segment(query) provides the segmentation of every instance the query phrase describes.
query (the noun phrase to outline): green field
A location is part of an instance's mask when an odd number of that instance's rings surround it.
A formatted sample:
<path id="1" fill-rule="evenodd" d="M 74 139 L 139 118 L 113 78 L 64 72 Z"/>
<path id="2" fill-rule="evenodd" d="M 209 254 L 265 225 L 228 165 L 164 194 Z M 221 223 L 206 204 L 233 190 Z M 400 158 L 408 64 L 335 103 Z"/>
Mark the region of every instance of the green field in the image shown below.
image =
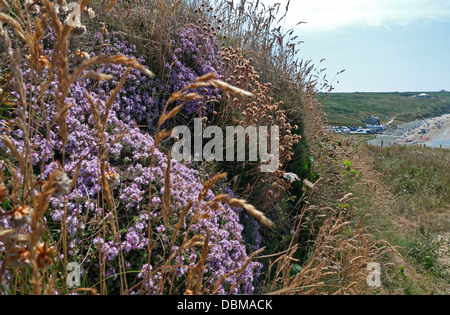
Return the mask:
<path id="1" fill-rule="evenodd" d="M 450 92 L 433 92 L 427 93 L 431 98 L 410 97 L 421 94 L 417 92 L 372 93 L 330 93 L 325 96 L 324 94 L 320 95 L 330 124 L 335 125 L 357 126 L 362 125 L 364 120 L 370 115 L 378 116 L 384 124 L 396 116 L 395 122 L 399 123 L 411 121 L 418 119 L 436 116 L 450 112 Z"/>

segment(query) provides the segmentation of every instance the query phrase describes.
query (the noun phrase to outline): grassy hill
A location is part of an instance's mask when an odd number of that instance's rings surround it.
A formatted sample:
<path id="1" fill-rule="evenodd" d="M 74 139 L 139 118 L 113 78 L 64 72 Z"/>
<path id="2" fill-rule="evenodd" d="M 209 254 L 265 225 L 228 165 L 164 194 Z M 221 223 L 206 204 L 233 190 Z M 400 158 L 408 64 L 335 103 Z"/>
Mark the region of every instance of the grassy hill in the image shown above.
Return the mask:
<path id="1" fill-rule="evenodd" d="M 434 92 L 426 93 L 432 98 L 427 98 L 411 97 L 420 94 L 416 92 L 376 93 L 357 93 L 331 93 L 327 95 L 322 94 L 323 99 L 322 103 L 328 116 L 329 123 L 333 125 L 347 125 L 352 126 L 361 125 L 361 122 L 370 115 L 379 116 L 382 122 L 386 122 L 395 116 L 397 122 L 407 122 L 417 119 L 435 116 L 450 112 L 450 92 Z"/>

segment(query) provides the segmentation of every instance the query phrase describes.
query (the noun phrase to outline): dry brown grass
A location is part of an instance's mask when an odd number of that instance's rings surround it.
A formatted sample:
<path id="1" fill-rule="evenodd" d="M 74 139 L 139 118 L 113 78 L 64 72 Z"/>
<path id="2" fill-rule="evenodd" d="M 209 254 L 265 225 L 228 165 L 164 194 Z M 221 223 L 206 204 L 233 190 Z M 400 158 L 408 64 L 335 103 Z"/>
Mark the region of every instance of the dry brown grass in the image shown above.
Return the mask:
<path id="1" fill-rule="evenodd" d="M 312 93 L 304 98 L 306 102 L 302 108 L 304 133 L 310 148 L 310 153 L 314 159 L 312 171 L 320 177 L 315 183 L 305 179 L 303 183 L 304 188 L 303 203 L 295 219 L 294 235 L 288 248 L 278 255 L 270 255 L 269 274 L 266 281 L 266 291 L 270 294 L 334 294 L 338 295 L 357 294 L 376 294 L 389 292 L 386 287 L 372 288 L 367 285 L 368 263 L 379 263 L 384 272 L 382 277 L 387 277 L 391 262 L 386 262 L 386 256 L 397 252 L 388 242 L 377 239 L 372 229 L 365 225 L 367 219 L 366 215 L 358 216 L 361 211 L 357 208 L 360 203 L 352 188 L 346 184 L 344 160 L 350 159 L 353 163 L 360 151 L 352 150 L 349 142 L 334 138 L 327 130 L 327 118 L 319 101 L 312 92 L 316 87 L 317 81 L 306 81 L 301 88 Z M 383 188 L 373 180 L 377 175 L 373 173 L 374 177 L 366 178 L 356 185 L 368 186 L 371 191 L 376 194 L 374 206 L 381 206 L 383 202 Z M 362 163 L 364 156 L 354 162 L 354 166 L 365 174 L 369 171 Z"/>
<path id="2" fill-rule="evenodd" d="M 419 204 L 425 205 L 436 204 L 433 195 L 446 196 L 436 191 L 429 194 L 425 190 L 427 179 L 421 180 L 417 179 L 418 194 L 401 196 L 396 195 L 396 188 L 387 183 L 387 178 L 396 176 L 391 169 L 388 173 L 382 173 L 383 166 L 387 169 L 401 165 L 396 159 L 401 160 L 404 154 L 404 161 L 416 161 L 419 169 L 430 171 L 434 169 L 432 159 L 441 152 L 423 152 L 414 157 L 415 152 L 404 148 L 391 150 L 387 149 L 371 148 L 355 139 L 337 137 L 329 134 L 323 126 L 327 126 L 326 119 L 320 106 L 308 108 L 307 115 L 311 117 L 307 125 L 306 134 L 310 143 L 315 145 L 314 155 L 316 163 L 315 172 L 319 174 L 327 174 L 319 188 L 315 189 L 309 200 L 311 204 L 321 207 L 331 207 L 335 204 L 349 203 L 349 221 L 357 222 L 363 218 L 367 226 L 358 225 L 362 230 L 366 240 L 371 239 L 375 251 L 366 251 L 365 257 L 375 257 L 375 262 L 381 263 L 383 284 L 382 294 L 426 294 L 430 292 L 444 292 L 447 286 L 439 279 L 432 279 L 412 262 L 405 247 L 416 235 L 415 227 L 419 226 L 417 218 L 422 217 L 419 221 L 423 224 L 433 220 Z M 366 294 L 373 292 L 363 286 L 359 293 Z M 396 169 L 406 172 L 412 167 L 413 163 L 406 168 L 402 166 Z M 443 182 L 433 177 L 428 178 L 439 186 Z M 368 246 L 370 242 L 359 243 L 362 250 Z M 344 161 L 351 161 L 351 166 L 344 166 Z M 404 180 L 395 183 L 402 185 L 408 185 Z M 352 248 L 346 250 L 351 256 Z M 422 190 L 426 198 L 420 197 Z M 438 161 L 446 160 L 441 156 Z M 352 294 L 354 288 L 347 292 Z M 345 196 L 350 190 L 352 194 Z M 429 202 L 424 201 L 430 196 Z M 353 176 L 349 169 L 354 171 Z M 435 221 L 432 225 L 437 226 Z"/>
<path id="3" fill-rule="evenodd" d="M 97 150 L 100 171 L 99 184 L 102 189 L 96 204 L 104 210 L 96 219 L 98 234 L 104 237 L 109 230 L 103 222 L 107 222 L 116 241 L 120 241 L 118 232 L 119 226 L 116 203 L 110 186 L 114 181 L 110 170 L 104 132 L 108 126 L 109 110 L 126 80 L 131 68 L 138 70 L 149 76 L 153 76 L 152 72 L 134 60 L 123 56 L 98 56 L 90 59 L 79 50 L 78 55 L 83 57 L 78 66 L 70 73 L 68 48 L 73 28 L 61 22 L 53 9 L 53 1 L 43 0 L 42 12 L 32 19 L 27 7 L 23 10 L 18 0 L 11 3 L 18 14 L 15 18 L 2 12 L 0 17 L 23 41 L 29 51 L 28 60 L 33 68 L 35 77 L 31 85 L 37 86 L 38 95 L 33 102 L 27 95 L 24 78 L 18 65 L 21 59 L 20 52 L 13 50 L 9 34 L 0 23 L 1 40 L 6 47 L 20 100 L 18 107 L 18 127 L 23 131 L 26 147 L 24 152 L 20 152 L 6 135 L 2 138 L 11 151 L 11 162 L 4 163 L 12 178 L 1 178 L 1 200 L 10 200 L 13 207 L 12 211 L 0 215 L 10 217 L 16 228 L 0 232 L 0 239 L 8 250 L 2 254 L 3 261 L 0 272 L 2 278 L 8 264 L 17 268 L 31 267 L 33 271 L 31 280 L 31 292 L 25 278 L 14 290 L 23 294 L 31 293 L 36 295 L 54 293 L 56 280 L 65 284 L 58 288 L 59 293 L 69 293 L 66 286 L 68 245 L 65 219 L 61 223 L 62 244 L 57 244 L 48 238 L 49 234 L 43 218 L 48 209 L 50 196 L 61 196 L 73 187 L 80 169 L 80 160 L 71 183 L 64 173 L 64 146 L 68 137 L 66 118 L 70 106 L 65 103 L 71 86 L 82 75 L 104 80 L 109 78 L 93 71 L 82 73 L 94 65 L 109 64 L 120 64 L 128 66 L 127 70 L 103 107 L 85 93 L 92 110 L 98 139 Z M 173 245 L 181 226 L 189 224 L 184 238 L 177 251 L 162 254 L 163 259 L 140 283 L 132 288 L 128 287 L 123 252 L 118 255 L 120 290 L 124 295 L 137 288 L 141 293 L 150 292 L 147 282 L 153 275 L 160 273 L 161 279 L 156 289 L 159 294 L 172 292 L 177 264 L 172 260 L 184 249 L 201 246 L 201 255 L 197 264 L 189 271 L 187 291 L 196 294 L 202 293 L 206 260 L 209 250 L 209 234 L 188 236 L 191 226 L 197 222 L 208 217 L 210 207 L 220 208 L 222 203 L 242 207 L 266 223 L 270 222 L 263 214 L 242 200 L 236 200 L 222 195 L 220 201 L 209 202 L 197 212 L 190 222 L 185 221 L 187 212 L 194 206 L 191 201 L 181 213 L 173 235 Z M 46 182 L 36 180 L 39 175 L 33 173 L 33 145 L 30 140 L 37 129 L 44 127 L 51 131 L 55 126 L 59 127 L 63 142 L 62 160 L 58 161 L 60 169 L 52 174 Z M 252 96 L 249 92 L 218 80 L 212 73 L 198 79 L 170 98 L 160 119 L 154 149 L 171 133 L 161 129 L 163 124 L 177 115 L 185 102 L 196 100 L 202 96 L 188 91 L 199 87 L 213 86 L 241 96 Z M 36 107 L 44 113 L 43 98 L 56 72 L 58 80 L 54 99 L 57 112 L 47 126 L 35 126 Z M 80 289 L 76 292 L 86 291 L 107 295 L 105 255 L 100 245 L 98 252 L 99 270 L 99 289 Z M 45 33 L 45 25 L 50 25 L 57 36 L 53 56 L 42 56 L 40 43 Z M 161 217 L 167 228 L 170 212 L 170 153 L 165 179 L 166 186 Z M 250 257 L 244 266 L 221 278 L 214 286 L 215 291 L 222 282 L 234 274 L 241 274 L 258 252 Z M 48 272 L 48 267 L 63 253 L 62 269 L 62 280 L 55 270 Z M 225 175 L 212 178 L 205 186 L 208 190 Z M 21 227 L 26 223 L 30 223 L 30 234 L 22 234 Z M 169 104 L 179 101 L 183 104 L 166 113 Z M 151 232 L 149 228 L 149 239 L 148 256 L 151 257 L 152 245 Z M 45 67 L 50 75 L 44 80 L 39 80 Z M 80 0 L 81 10 L 87 7 L 90 1 Z M 196 202 L 200 206 L 205 196 L 201 194 Z M 111 10 L 116 1 L 111 1 L 107 9 Z M 125 135 L 126 131 L 115 138 L 115 142 Z M 2 8 L 10 9 L 2 1 Z M 17 175 L 20 170 L 23 180 Z M 4 184 L 11 179 L 11 185 Z M 149 212 L 152 199 L 150 194 Z M 177 8 L 171 7 L 174 14 Z M 65 201 L 63 208 L 66 214 Z"/>
<path id="4" fill-rule="evenodd" d="M 19 117 L 16 128 L 20 128 L 24 134 L 25 152 L 20 152 L 6 135 L 3 139 L 10 149 L 23 177 L 22 182 L 16 175 L 17 171 L 11 164 L 8 167 L 12 175 L 12 191 L 8 197 L 12 204 L 22 204 L 12 214 L 17 221 L 18 216 L 25 216 L 23 209 L 33 209 L 28 213 L 31 215 L 30 234 L 20 236 L 20 226 L 1 239 L 9 249 L 4 255 L 1 275 L 3 276 L 7 263 L 15 264 L 17 260 L 22 265 L 28 264 L 33 267 L 32 286 L 32 294 L 55 291 L 49 287 L 55 282 L 49 281 L 46 288 L 42 288 L 43 278 L 48 275 L 45 271 L 53 261 L 51 256 L 55 254 L 56 246 L 50 246 L 41 239 L 47 239 L 47 231 L 43 218 L 49 206 L 49 199 L 57 191 L 67 191 L 67 184 L 54 179 L 61 176 L 61 171 L 54 172 L 44 184 L 36 180 L 38 176 L 33 173 L 33 145 L 30 140 L 41 127 L 49 131 L 58 124 L 63 143 L 62 158 L 59 169 L 64 169 L 65 157 L 64 146 L 68 137 L 67 125 L 65 120 L 69 107 L 66 102 L 70 86 L 79 78 L 84 70 L 99 64 L 123 64 L 141 71 L 148 75 L 153 75 L 150 71 L 132 59 L 122 56 L 100 56 L 84 61 L 70 73 L 68 66 L 68 43 L 74 28 L 61 22 L 54 10 L 54 2 L 43 0 L 40 14 L 31 19 L 28 5 L 23 11 L 19 1 L 13 1 L 12 4 L 17 14 L 15 18 L 1 12 L 1 21 L 7 23 L 15 33 L 24 41 L 24 45 L 29 51 L 28 60 L 34 71 L 31 85 L 36 87 L 38 94 L 34 101 L 27 97 L 24 78 L 18 65 L 21 59 L 20 50 L 14 51 L 8 34 L 1 23 L 0 30 L 3 44 L 6 48 L 9 56 L 11 70 L 13 74 L 20 99 L 17 112 Z M 57 112 L 47 126 L 36 126 L 35 117 L 41 113 L 45 113 L 43 99 L 56 72 L 58 80 L 57 92 L 53 95 Z M 125 81 L 128 71 L 112 94 L 107 102 L 103 121 L 100 120 L 99 109 L 91 99 L 90 102 L 97 121 L 100 148 L 104 145 L 103 132 L 106 127 L 109 108 Z M 114 202 L 107 182 L 107 158 L 105 150 L 99 150 L 102 177 L 103 197 L 110 211 L 114 212 Z M 46 25 L 50 25 L 57 36 L 53 56 L 41 56 L 42 47 L 40 43 L 45 33 Z M 64 254 L 64 265 L 67 266 L 67 229 L 63 221 L 61 228 L 63 238 L 62 247 L 57 249 Z M 43 68 L 47 69 L 50 76 L 46 79 L 41 79 Z M 82 11 L 86 8 L 89 1 L 83 0 L 79 2 Z M 7 187 L 4 186 L 4 198 L 8 195 Z M 20 256 L 15 254 L 19 248 L 21 252 Z M 125 282 L 121 277 L 122 289 Z M 67 272 L 64 267 L 64 276 L 67 277 Z M 27 293 L 25 286 L 22 293 Z"/>
<path id="5" fill-rule="evenodd" d="M 305 295 L 331 294 L 336 295 L 351 295 L 367 294 L 371 292 L 366 280 L 369 274 L 367 267 L 370 263 L 378 262 L 387 248 L 380 245 L 375 239 L 361 224 L 357 225 L 349 218 L 347 213 L 338 209 L 321 209 L 317 210 L 312 207 L 305 207 L 304 211 L 300 216 L 297 231 L 308 226 L 303 217 L 307 211 L 316 211 L 326 213 L 327 219 L 322 223 L 318 232 L 314 237 L 313 251 L 307 262 L 300 271 L 293 269 L 298 260 L 293 257 L 298 249 L 299 244 L 292 244 L 288 251 L 272 262 L 269 270 L 274 268 L 275 276 L 275 281 L 271 282 L 269 288 L 270 294 Z"/>
<path id="6" fill-rule="evenodd" d="M 164 1 L 148 0 L 95 2 L 96 11 L 118 14 L 115 27 L 129 30 L 129 37 L 144 41 L 140 48 L 148 49 L 148 56 L 156 56 L 160 68 L 150 69 L 125 56 L 99 56 L 92 58 L 79 49 L 74 56 L 69 56 L 69 43 L 78 31 L 60 21 L 50 0 L 41 0 L 41 15 L 30 15 L 32 7 L 22 8 L 20 1 L 1 0 L 0 33 L 19 98 L 17 102 L 17 127 L 24 133 L 25 151 L 20 153 L 10 138 L 4 136 L 3 140 L 11 152 L 0 173 L 0 201 L 11 200 L 12 210 L 0 214 L 15 223 L 12 229 L 0 231 L 0 239 L 7 250 L 1 254 L 0 281 L 9 265 L 15 268 L 18 281 L 12 291 L 19 294 L 52 294 L 56 290 L 61 294 L 70 293 L 66 285 L 67 271 L 68 233 L 65 221 L 67 213 L 64 195 L 74 187 L 82 162 L 77 165 L 71 182 L 64 173 L 65 145 L 69 136 L 66 119 L 70 106 L 66 101 L 72 84 L 82 76 L 106 81 L 112 78 L 94 70 L 94 66 L 104 64 L 121 64 L 129 67 L 103 107 L 85 93 L 91 108 L 98 140 L 97 147 L 100 192 L 96 201 L 97 207 L 104 209 L 93 221 L 95 234 L 104 238 L 107 234 L 120 241 L 117 202 L 112 191 L 117 175 L 111 169 L 104 132 L 107 128 L 110 109 L 132 68 L 151 76 L 164 76 L 164 66 L 169 55 L 172 33 L 182 26 L 179 17 L 180 11 L 209 18 L 218 24 L 208 30 L 215 37 L 225 24 L 231 27 L 223 34 L 223 78 L 210 74 L 199 78 L 170 97 L 159 120 L 153 150 L 165 144 L 171 132 L 163 128 L 177 117 L 185 103 L 202 98 L 193 89 L 211 87 L 220 88 L 225 94 L 222 110 L 209 120 L 223 126 L 228 123 L 244 126 L 279 126 L 281 130 L 281 148 L 280 171 L 272 174 L 259 175 L 260 162 L 242 172 L 243 164 L 230 169 L 233 175 L 243 173 L 252 178 L 240 192 L 258 202 L 255 207 L 245 200 L 220 194 L 210 201 L 205 200 L 208 191 L 228 176 L 220 174 L 207 181 L 202 192 L 177 213 L 171 208 L 171 156 L 167 156 L 161 215 L 155 220 L 161 220 L 166 228 L 173 225 L 168 244 L 179 247 L 173 251 L 163 247 L 158 260 L 137 284 L 129 286 L 124 256 L 120 249 L 118 257 L 120 294 L 141 293 L 174 294 L 178 265 L 174 259 L 184 250 L 196 247 L 200 254 L 196 264 L 189 267 L 184 294 L 217 293 L 221 284 L 231 277 L 238 279 L 254 259 L 269 260 L 265 291 L 271 294 L 351 294 L 372 293 L 365 281 L 368 273 L 367 264 L 378 261 L 390 246 L 376 241 L 361 220 L 355 220 L 346 204 L 354 202 L 342 185 L 341 169 L 336 164 L 346 153 L 337 146 L 325 129 L 326 121 L 320 103 L 315 97 L 318 82 L 310 76 L 312 69 L 308 62 L 292 62 L 297 50 L 295 45 L 284 47 L 286 36 L 279 32 L 271 33 L 276 9 L 261 10 L 253 3 L 247 11 L 248 1 L 235 8 L 222 3 L 216 16 L 207 4 L 194 9 L 179 1 Z M 205 284 L 205 273 L 210 244 L 210 232 L 203 236 L 191 230 L 200 220 L 209 218 L 213 210 L 219 210 L 225 205 L 241 208 L 271 230 L 276 227 L 275 217 L 281 212 L 278 202 L 292 186 L 283 176 L 291 164 L 296 144 L 301 138 L 295 131 L 303 127 L 309 143 L 315 150 L 311 152 L 320 168 L 316 172 L 324 176 L 315 183 L 304 181 L 306 190 L 302 202 L 288 228 L 293 230 L 288 249 L 261 257 L 262 249 L 251 254 L 239 269 L 233 270 L 210 285 Z M 33 173 L 34 134 L 39 129 L 58 130 L 64 142 L 59 167 L 45 182 L 36 179 L 41 175 Z M 44 219 L 51 195 L 62 197 L 64 216 L 60 225 L 61 242 L 53 240 Z M 54 100 L 57 112 L 47 125 L 36 125 L 35 116 L 45 115 L 44 96 L 56 76 L 57 84 Z M 98 285 L 94 288 L 83 288 L 71 292 L 89 292 L 93 294 L 107 294 L 106 256 L 100 245 L 97 258 L 99 263 Z M 27 94 L 27 85 L 19 67 L 24 51 L 33 70 L 34 99 Z M 47 24 L 54 30 L 57 39 L 52 56 L 43 56 L 41 43 Z M 151 230 L 155 223 L 148 215 L 148 264 L 157 245 Z M 5 24 L 24 42 L 25 50 L 14 50 Z M 147 211 L 151 212 L 153 188 L 150 182 Z M 73 70 L 69 70 L 70 57 L 80 62 Z M 82 10 L 88 7 L 90 0 L 79 0 Z M 159 280 L 155 287 L 150 287 L 150 280 L 157 275 Z M 25 223 L 30 223 L 30 232 L 25 234 L 22 228 Z M 230 293 L 239 285 L 238 281 L 228 289 Z M 299 251 L 308 251 L 308 255 L 300 257 Z M 125 136 L 126 130 L 113 141 Z M 7 14 L 13 8 L 17 14 Z M 44 78 L 44 68 L 50 75 Z M 31 279 L 25 274 L 31 269 Z M 237 40 L 234 44 L 226 38 Z M 170 109 L 175 102 L 180 105 Z M 150 165 L 155 163 L 153 155 Z"/>
<path id="7" fill-rule="evenodd" d="M 164 1 L 156 0 L 137 0 L 129 1 L 123 0 L 113 1 L 115 5 L 108 9 L 109 14 L 105 14 L 104 8 L 101 3 L 93 3 L 94 8 L 105 16 L 105 23 L 110 27 L 125 34 L 134 43 L 138 46 L 138 50 L 145 52 L 145 55 L 157 59 L 156 66 L 153 70 L 160 78 L 165 78 L 168 73 L 164 66 L 167 63 L 171 64 L 173 61 L 171 56 L 172 46 L 172 40 L 175 36 L 173 35 L 187 23 L 181 16 L 186 16 L 193 15 L 192 3 L 198 1 L 191 1 L 169 0 Z M 147 64 L 154 65 L 153 61 Z"/>

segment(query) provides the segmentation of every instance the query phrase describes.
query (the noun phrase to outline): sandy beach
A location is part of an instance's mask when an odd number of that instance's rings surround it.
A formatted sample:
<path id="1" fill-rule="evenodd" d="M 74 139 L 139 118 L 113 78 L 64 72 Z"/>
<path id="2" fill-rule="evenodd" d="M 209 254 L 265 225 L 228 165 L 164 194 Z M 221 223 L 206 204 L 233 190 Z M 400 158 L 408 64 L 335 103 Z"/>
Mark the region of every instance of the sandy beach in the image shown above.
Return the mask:
<path id="1" fill-rule="evenodd" d="M 434 147 L 443 147 L 450 148 L 450 114 L 446 114 L 438 117 L 431 118 L 424 120 L 419 120 L 400 125 L 395 128 L 391 128 L 381 135 L 377 135 L 374 139 L 369 141 L 369 144 L 377 146 L 406 145 L 416 145 Z"/>
<path id="2" fill-rule="evenodd" d="M 430 144 L 435 142 L 435 141 L 441 134 L 446 133 L 447 130 L 450 129 L 450 114 L 425 120 L 422 124 L 403 135 L 403 138 L 401 142 L 408 143 L 415 145 L 425 145 L 430 146 Z"/>

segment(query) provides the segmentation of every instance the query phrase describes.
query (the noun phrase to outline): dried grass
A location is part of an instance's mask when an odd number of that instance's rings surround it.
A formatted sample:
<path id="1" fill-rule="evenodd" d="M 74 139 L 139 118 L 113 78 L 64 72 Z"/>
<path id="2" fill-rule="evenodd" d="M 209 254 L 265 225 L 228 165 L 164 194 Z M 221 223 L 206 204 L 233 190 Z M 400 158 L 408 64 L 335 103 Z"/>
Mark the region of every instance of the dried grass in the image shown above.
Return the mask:
<path id="1" fill-rule="evenodd" d="M 41 0 L 45 11 L 31 19 L 28 6 L 23 12 L 19 1 L 12 1 L 17 15 L 0 13 L 0 36 L 9 58 L 11 71 L 16 83 L 16 89 L 21 99 L 17 106 L 18 120 L 17 127 L 23 131 L 25 143 L 25 152 L 20 152 L 5 134 L 2 138 L 10 150 L 11 159 L 15 163 L 6 163 L 12 178 L 12 188 L 10 193 L 7 186 L 2 182 L 2 200 L 8 199 L 14 204 L 20 204 L 11 214 L 18 224 L 18 228 L 1 232 L 1 239 L 9 249 L 3 256 L 3 261 L 0 272 L 0 277 L 4 276 L 7 263 L 32 266 L 31 293 L 40 294 L 52 291 L 56 278 L 49 279 L 48 284 L 43 287 L 43 271 L 53 264 L 53 257 L 55 250 L 62 251 L 66 261 L 67 253 L 67 229 L 63 221 L 61 226 L 62 246 L 57 248 L 41 241 L 48 238 L 47 228 L 43 220 L 49 206 L 49 201 L 61 184 L 60 171 L 54 172 L 36 193 L 36 188 L 39 184 L 33 171 L 33 147 L 30 141 L 40 126 L 35 126 L 34 119 L 36 105 L 40 104 L 56 73 L 58 74 L 58 86 L 54 98 L 57 111 L 47 127 L 48 131 L 58 124 L 64 147 L 68 138 L 66 116 L 71 106 L 65 103 L 71 85 L 90 67 L 105 64 L 122 64 L 128 66 L 128 70 L 108 99 L 103 113 L 86 93 L 97 123 L 97 133 L 100 139 L 99 148 L 102 195 L 112 214 L 115 210 L 114 198 L 107 181 L 108 167 L 104 135 L 110 108 L 132 67 L 151 77 L 155 75 L 135 60 L 124 56 L 98 56 L 91 59 L 80 51 L 79 55 L 85 60 L 69 74 L 68 63 L 68 43 L 72 28 L 61 23 L 53 8 L 53 3 L 48 0 Z M 28 60 L 37 79 L 41 74 L 44 67 L 48 70 L 49 76 L 46 80 L 32 82 L 37 86 L 38 96 L 31 104 L 28 100 L 24 78 L 18 65 L 21 59 L 19 51 L 14 51 L 8 32 L 4 29 L 3 22 L 7 24 L 24 43 L 29 50 Z M 47 25 L 51 26 L 57 37 L 53 56 L 42 56 L 40 43 L 44 35 Z M 119 255 L 119 263 L 122 292 L 127 291 L 123 255 Z M 24 218 L 31 216 L 29 235 L 20 234 L 19 229 Z M 90 71 L 82 76 L 101 80 L 110 80 L 109 76 Z M 117 217 L 113 215 L 107 217 L 114 235 L 118 237 Z M 76 167 L 73 181 L 64 184 L 72 188 L 80 171 L 81 160 Z M 87 7 L 90 1 L 84 0 L 79 2 L 82 10 Z M 2 0 L 1 6 L 11 11 L 11 7 Z M 65 154 L 63 149 L 63 158 L 59 169 L 64 170 L 64 158 Z M 100 285 L 102 293 L 106 293 L 104 283 Z M 15 247 L 16 241 L 24 245 L 21 247 Z M 24 180 L 19 180 L 18 171 Z M 12 165 L 18 163 L 18 170 Z M 26 285 L 22 290 L 27 293 Z M 64 271 L 64 278 L 68 276 Z"/>
<path id="2" fill-rule="evenodd" d="M 90 68 L 110 64 L 127 66 L 127 70 L 109 97 L 104 109 L 85 92 L 96 126 L 100 194 L 96 202 L 98 207 L 105 210 L 94 220 L 93 234 L 102 237 L 110 234 L 120 244 L 119 224 L 114 194 L 108 180 L 110 173 L 105 135 L 110 109 L 119 92 L 123 87 L 132 68 L 150 76 L 165 77 L 163 66 L 166 62 L 172 31 L 179 22 L 178 14 L 184 7 L 183 1 L 110 1 L 102 3 L 104 12 L 133 15 L 132 25 L 140 26 L 150 34 L 145 46 L 151 56 L 155 55 L 161 68 L 150 70 L 129 57 L 101 55 L 91 58 L 80 50 L 76 54 L 80 63 L 71 72 L 69 65 L 69 41 L 74 37 L 74 29 L 60 21 L 50 0 L 42 0 L 42 14 L 31 17 L 29 8 L 23 10 L 20 1 L 0 0 L 3 11 L 16 11 L 16 16 L 0 12 L 0 39 L 4 45 L 19 98 L 17 105 L 17 127 L 24 133 L 25 151 L 21 153 L 6 135 L 2 139 L 11 151 L 5 164 L 9 175 L 5 179 L 4 170 L 0 172 L 0 201 L 9 200 L 13 209 L 9 212 L 0 213 L 0 217 L 14 217 L 18 227 L 0 231 L 0 239 L 5 245 L 6 251 L 1 254 L 0 283 L 3 279 L 7 266 L 32 270 L 32 277 L 22 276 L 15 290 L 23 294 L 52 294 L 56 289 L 62 294 L 81 292 L 94 294 L 108 294 L 104 251 L 100 245 L 98 250 L 99 272 L 98 288 L 83 288 L 71 292 L 67 287 L 67 252 L 66 200 L 62 200 L 64 215 L 60 228 L 61 240 L 59 244 L 52 240 L 44 219 L 49 207 L 49 201 L 58 189 L 59 178 L 65 170 L 65 152 L 63 148 L 59 168 L 43 183 L 33 171 L 33 135 L 41 127 L 48 131 L 57 126 L 65 146 L 69 136 L 66 119 L 70 106 L 66 101 L 72 84 L 78 79 L 111 80 L 110 76 L 96 72 Z M 307 63 L 290 63 L 297 50 L 292 46 L 287 50 L 283 46 L 284 36 L 277 32 L 271 33 L 277 7 L 259 11 L 258 2 L 252 3 L 250 10 L 246 10 L 247 1 L 243 1 L 236 7 L 223 4 L 218 7 L 223 19 L 216 26 L 226 24 L 230 26 L 228 36 L 235 38 L 242 50 L 233 47 L 223 49 L 225 76 L 220 79 L 213 73 L 202 76 L 171 96 L 164 109 L 158 123 L 150 166 L 154 165 L 154 151 L 172 134 L 163 128 L 177 117 L 186 102 L 199 100 L 203 97 L 191 90 L 213 86 L 224 91 L 227 106 L 215 119 L 223 124 L 230 121 L 240 125 L 280 125 L 283 132 L 281 166 L 289 164 L 292 159 L 294 145 L 301 137 L 292 133 L 297 129 L 292 122 L 299 117 L 300 109 L 305 109 L 307 117 L 305 124 L 313 145 L 327 135 L 320 105 L 313 97 L 317 83 L 309 76 L 311 69 Z M 298 221 L 289 248 L 281 253 L 270 253 L 266 259 L 278 256 L 269 266 L 268 275 L 276 275 L 267 279 L 266 288 L 270 294 L 318 294 L 327 293 L 344 294 L 365 292 L 365 265 L 378 259 L 384 250 L 362 226 L 349 230 L 354 224 L 345 210 L 313 206 L 315 195 L 320 196 L 319 183 L 305 183 L 310 190 L 309 204 L 296 217 Z M 182 266 L 189 269 L 185 289 L 186 294 L 202 294 L 206 292 L 205 279 L 211 234 L 201 235 L 192 231 L 192 226 L 202 220 L 210 218 L 212 212 L 226 205 L 243 209 L 260 223 L 272 230 L 277 226 L 268 217 L 276 211 L 276 201 L 290 188 L 281 171 L 263 178 L 256 177 L 249 187 L 274 207 L 264 207 L 266 214 L 245 200 L 219 194 L 211 201 L 204 200 L 208 193 L 217 183 L 227 178 L 227 174 L 216 175 L 206 182 L 197 199 L 190 201 L 178 214 L 171 210 L 171 157 L 169 152 L 165 174 L 162 210 L 159 218 L 166 228 L 167 244 L 179 247 L 176 251 L 162 250 L 159 260 L 140 282 L 132 287 L 128 286 L 124 256 L 120 249 L 118 257 L 120 293 L 127 294 L 136 290 L 140 293 L 150 293 L 149 280 L 157 274 L 162 275 L 155 289 L 158 294 L 172 294 L 175 290 L 176 269 L 180 267 L 174 260 L 184 249 L 200 248 L 200 257 L 194 266 Z M 28 59 L 33 69 L 33 85 L 38 93 L 34 99 L 29 97 L 24 78 L 19 67 L 22 57 L 20 49 L 15 51 L 4 23 L 23 41 L 29 52 Z M 43 112 L 44 97 L 56 75 L 58 79 L 54 100 L 57 112 L 47 126 L 35 126 L 36 107 Z M 309 228 L 314 236 L 314 251 L 299 273 L 292 274 L 294 264 L 301 263 L 295 254 L 303 244 L 298 242 L 299 234 Z M 252 261 L 258 259 L 264 248 L 250 254 L 241 267 L 222 276 L 212 286 L 212 294 L 217 293 L 221 284 L 231 277 L 239 279 Z M 53 55 L 43 57 L 41 43 L 47 25 L 52 28 L 57 38 Z M 280 93 L 293 104 L 277 103 L 271 95 L 271 89 L 283 90 L 286 82 L 296 91 Z M 148 264 L 150 265 L 155 243 L 150 216 L 148 226 Z M 81 170 L 82 158 L 75 167 L 73 177 L 69 184 L 69 191 L 74 187 Z M 314 211 L 321 224 L 318 232 L 306 214 Z M 31 218 L 29 235 L 23 232 L 19 227 L 27 216 Z M 302 94 L 302 108 L 295 110 L 294 93 Z M 205 5 L 196 11 L 207 16 L 214 13 Z M 152 184 L 150 180 L 148 212 L 152 209 Z M 80 0 L 82 11 L 89 6 L 90 0 Z M 45 69 L 50 74 L 45 80 L 38 80 Z M 239 280 L 229 288 L 230 294 L 243 280 Z M 348 195 L 338 202 L 350 202 L 352 196 Z M 169 106 L 176 102 L 182 103 L 169 111 Z M 122 23 L 131 19 L 121 18 L 116 23 Z M 285 73 L 280 81 L 277 73 Z M 246 30 L 245 25 L 251 25 L 251 31 Z M 128 131 L 124 131 L 116 140 L 120 139 Z M 139 29 L 129 26 L 130 32 Z M 58 270 L 55 262 L 63 266 Z"/>
<path id="3" fill-rule="evenodd" d="M 367 269 L 368 264 L 375 262 L 381 262 L 381 257 L 391 249 L 378 242 L 366 228 L 349 220 L 348 215 L 344 212 L 336 209 L 334 213 L 326 215 L 328 217 L 314 236 L 314 250 L 308 260 L 302 267 L 301 271 L 294 271 L 294 265 L 298 264 L 298 260 L 293 258 L 297 252 L 299 244 L 293 243 L 285 253 L 271 263 L 268 271 L 274 270 L 275 275 L 274 279 L 267 288 L 269 294 L 280 295 L 315 295 L 322 294 L 345 295 L 350 294 L 354 295 L 367 294 L 371 292 L 371 288 L 366 284 L 369 273 Z M 298 224 L 297 231 L 305 227 L 304 217 Z M 307 206 L 303 212 L 311 211 Z"/>

